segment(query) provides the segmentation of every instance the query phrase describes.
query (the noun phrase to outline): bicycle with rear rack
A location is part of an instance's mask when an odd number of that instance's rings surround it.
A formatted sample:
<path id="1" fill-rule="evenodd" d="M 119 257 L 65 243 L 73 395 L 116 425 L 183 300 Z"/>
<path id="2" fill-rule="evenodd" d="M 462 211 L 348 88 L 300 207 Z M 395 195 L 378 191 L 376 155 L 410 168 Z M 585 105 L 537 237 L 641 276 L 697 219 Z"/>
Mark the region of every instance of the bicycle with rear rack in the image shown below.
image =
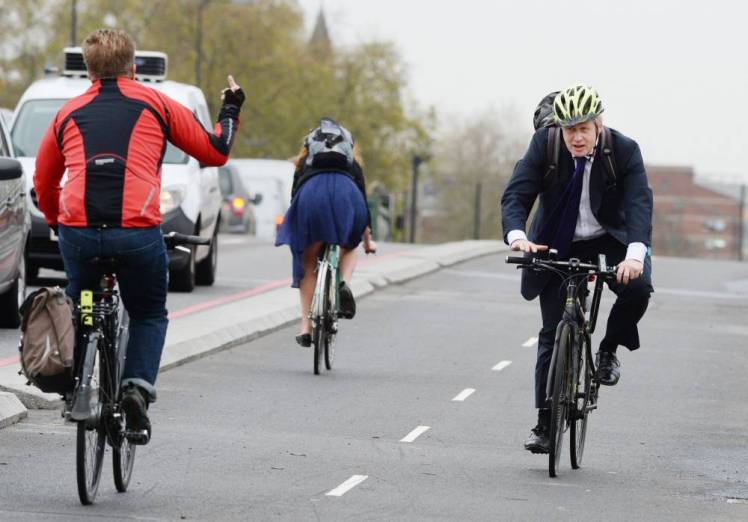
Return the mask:
<path id="1" fill-rule="evenodd" d="M 339 307 L 339 290 L 341 279 L 339 267 L 340 253 L 340 248 L 336 245 L 325 244 L 321 250 L 317 265 L 317 277 L 310 312 L 310 318 L 312 325 L 312 342 L 314 349 L 313 369 L 315 374 L 320 374 L 323 362 L 327 370 L 331 370 L 334 361 L 336 336 L 338 331 Z"/>
<path id="2" fill-rule="evenodd" d="M 87 261 L 88 266 L 102 274 L 98 290 L 82 289 L 76 312 L 77 320 L 75 378 L 73 390 L 66 398 L 64 418 L 77 423 L 76 472 L 79 497 L 82 504 L 87 505 L 93 503 L 98 490 L 107 442 L 112 449 L 114 480 L 117 491 L 126 492 L 134 466 L 136 443 L 147 439 L 148 433 L 127 431 L 125 414 L 120 404 L 120 383 L 126 357 L 129 317 L 121 301 L 116 276 L 118 262 L 116 258 L 92 258 Z M 168 250 L 187 248 L 183 245 L 209 245 L 210 239 L 173 233 L 163 235 Z"/>
<path id="3" fill-rule="evenodd" d="M 616 278 L 616 267 L 608 267 L 605 255 L 599 255 L 597 264 L 584 263 L 575 258 L 564 261 L 554 259 L 555 251 L 551 250 L 547 257 L 535 256 L 529 257 L 507 256 L 506 263 L 520 265 L 516 268 L 541 272 L 550 272 L 563 278 L 566 294 L 563 316 L 557 327 L 546 387 L 546 395 L 551 404 L 549 475 L 556 478 L 559 467 L 564 433 L 570 430 L 570 457 L 572 469 L 577 469 L 581 466 L 588 424 L 588 414 L 598 407 L 599 382 L 596 377 L 596 363 L 592 354 L 591 336 L 595 329 L 604 282 Z M 588 283 L 593 281 L 595 285 L 590 299 Z"/>

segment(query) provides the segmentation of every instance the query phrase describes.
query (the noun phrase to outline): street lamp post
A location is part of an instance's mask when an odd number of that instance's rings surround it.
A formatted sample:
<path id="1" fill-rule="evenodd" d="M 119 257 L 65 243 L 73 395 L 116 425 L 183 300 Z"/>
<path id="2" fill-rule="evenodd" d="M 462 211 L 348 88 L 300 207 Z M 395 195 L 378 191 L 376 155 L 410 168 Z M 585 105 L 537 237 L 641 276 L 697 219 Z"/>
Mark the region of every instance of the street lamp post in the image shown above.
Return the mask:
<path id="1" fill-rule="evenodd" d="M 195 74 L 195 84 L 200 87 L 201 85 L 201 75 L 203 52 L 202 46 L 203 34 L 203 12 L 211 0 L 200 0 L 197 10 L 197 24 L 195 38 L 196 51 Z"/>
<path id="2" fill-rule="evenodd" d="M 478 181 L 475 187 L 474 210 L 474 221 L 473 238 L 477 240 L 480 239 L 481 229 L 481 223 L 482 211 L 481 207 L 482 197 L 482 183 Z"/>
<path id="3" fill-rule="evenodd" d="M 71 28 L 70 43 L 71 47 L 77 46 L 77 0 L 71 0 Z"/>
<path id="4" fill-rule="evenodd" d="M 419 167 L 423 161 L 422 157 L 418 155 L 413 155 L 412 160 L 412 180 L 411 197 L 410 220 L 410 243 L 415 243 L 416 233 L 417 211 L 418 178 L 418 171 Z"/>
<path id="5" fill-rule="evenodd" d="M 738 260 L 743 261 L 745 258 L 744 252 L 745 244 L 745 231 L 746 191 L 746 184 L 741 184 L 739 195 L 740 198 L 739 207 L 738 236 Z"/>

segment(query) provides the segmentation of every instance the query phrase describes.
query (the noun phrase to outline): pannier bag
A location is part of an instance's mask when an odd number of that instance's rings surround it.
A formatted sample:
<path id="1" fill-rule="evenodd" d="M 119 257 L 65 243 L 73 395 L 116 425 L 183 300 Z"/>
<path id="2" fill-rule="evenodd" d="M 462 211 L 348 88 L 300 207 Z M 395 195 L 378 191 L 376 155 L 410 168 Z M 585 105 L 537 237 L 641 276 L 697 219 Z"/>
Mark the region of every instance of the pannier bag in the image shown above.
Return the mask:
<path id="1" fill-rule="evenodd" d="M 75 342 L 75 330 L 73 320 L 74 304 L 60 287 L 53 288 L 41 288 L 27 296 L 20 309 L 22 319 L 21 328 L 22 332 L 19 346 L 22 371 L 30 383 L 47 393 L 56 393 L 63 394 L 73 387 L 73 365 Z"/>

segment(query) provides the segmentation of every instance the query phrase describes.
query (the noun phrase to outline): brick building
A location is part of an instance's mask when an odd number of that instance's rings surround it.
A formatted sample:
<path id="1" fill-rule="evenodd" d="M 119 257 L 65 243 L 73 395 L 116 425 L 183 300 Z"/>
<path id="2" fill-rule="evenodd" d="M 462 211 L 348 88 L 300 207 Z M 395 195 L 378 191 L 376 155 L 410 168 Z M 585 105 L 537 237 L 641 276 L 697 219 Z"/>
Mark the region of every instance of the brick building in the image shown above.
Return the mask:
<path id="1" fill-rule="evenodd" d="M 653 254 L 658 255 L 728 259 L 736 259 L 741 245 L 739 238 L 742 231 L 741 224 L 740 187 L 723 185 L 718 187 L 695 181 L 693 169 L 689 167 L 659 167 L 648 166 L 647 170 L 648 178 L 654 194 L 653 239 Z"/>

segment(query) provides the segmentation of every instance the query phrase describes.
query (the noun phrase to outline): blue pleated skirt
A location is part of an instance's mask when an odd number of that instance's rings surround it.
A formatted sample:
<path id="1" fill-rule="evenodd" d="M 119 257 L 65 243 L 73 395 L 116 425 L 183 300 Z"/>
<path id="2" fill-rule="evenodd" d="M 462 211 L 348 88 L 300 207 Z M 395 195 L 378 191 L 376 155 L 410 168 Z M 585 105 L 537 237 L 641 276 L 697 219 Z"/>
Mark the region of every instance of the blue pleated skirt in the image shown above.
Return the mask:
<path id="1" fill-rule="evenodd" d="M 368 225 L 368 211 L 367 204 L 362 193 L 353 180 L 345 174 L 331 172 L 317 174 L 304 183 L 293 199 L 277 235 L 275 246 L 288 245 L 291 250 L 293 261 L 293 287 L 297 289 L 304 274 L 302 262 L 302 253 L 311 245 L 316 242 L 335 244 L 348 249 L 356 248 L 360 244 L 364 230 Z"/>

